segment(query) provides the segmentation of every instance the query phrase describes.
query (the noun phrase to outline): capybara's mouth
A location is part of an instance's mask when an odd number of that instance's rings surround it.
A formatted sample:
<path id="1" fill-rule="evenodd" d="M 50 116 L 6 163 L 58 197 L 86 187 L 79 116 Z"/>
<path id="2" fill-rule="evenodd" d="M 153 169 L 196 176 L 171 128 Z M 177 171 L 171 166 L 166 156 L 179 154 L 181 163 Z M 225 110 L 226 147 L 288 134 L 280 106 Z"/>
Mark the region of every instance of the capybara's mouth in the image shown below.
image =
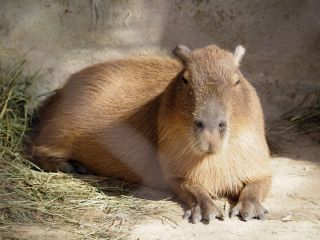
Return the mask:
<path id="1" fill-rule="evenodd" d="M 217 153 L 217 147 L 215 146 L 213 146 L 209 148 L 205 148 L 201 147 L 201 145 L 198 140 L 193 148 L 194 152 L 198 155 L 203 156 L 209 155 L 213 155 Z"/>

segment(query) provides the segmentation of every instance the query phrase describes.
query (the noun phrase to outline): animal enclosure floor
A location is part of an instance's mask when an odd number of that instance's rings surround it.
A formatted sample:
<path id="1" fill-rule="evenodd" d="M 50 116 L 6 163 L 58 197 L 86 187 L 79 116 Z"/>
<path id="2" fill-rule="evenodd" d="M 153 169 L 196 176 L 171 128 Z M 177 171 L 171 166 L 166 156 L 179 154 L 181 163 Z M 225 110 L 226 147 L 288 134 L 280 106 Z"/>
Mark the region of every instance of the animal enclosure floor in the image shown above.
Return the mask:
<path id="1" fill-rule="evenodd" d="M 181 218 L 182 210 L 177 215 L 176 219 L 177 224 L 164 224 L 160 221 L 154 221 L 140 225 L 135 227 L 130 238 L 133 240 L 148 240 L 169 239 L 182 240 L 197 239 L 201 240 L 210 239 L 241 239 L 245 240 L 252 239 L 288 239 L 292 240 L 305 239 L 319 239 L 320 229 L 320 146 L 308 141 L 302 140 L 290 149 L 290 151 L 294 157 L 288 158 L 277 157 L 272 159 L 273 179 L 272 191 L 264 205 L 270 212 L 263 221 L 255 220 L 244 222 L 236 218 L 230 219 L 227 216 L 224 221 L 216 220 L 207 225 L 201 223 L 195 224 L 191 224 Z"/>
<path id="2" fill-rule="evenodd" d="M 164 222 L 151 218 L 147 221 L 133 228 L 129 239 L 134 240 L 154 240 L 158 239 L 175 240 L 182 240 L 197 239 L 201 240 L 210 239 L 250 239 L 288 239 L 293 240 L 304 239 L 319 240 L 320 230 L 320 150 L 319 144 L 301 139 L 289 149 L 290 154 L 285 154 L 291 158 L 277 157 L 272 159 L 272 165 L 274 176 L 272 190 L 264 205 L 270 212 L 263 221 L 255 220 L 244 222 L 236 218 L 230 219 L 227 216 L 224 221 L 216 220 L 207 225 L 202 223 L 194 224 L 189 223 L 181 218 L 183 212 L 180 206 L 175 205 L 167 211 L 174 223 L 167 221 Z M 5 239 L 29 239 L 33 240 L 48 239 L 76 239 L 76 237 L 63 226 L 61 228 L 52 228 L 48 225 L 18 225 L 18 224 L 4 230 L 0 230 L 0 240 Z M 142 192 L 147 190 L 142 188 Z M 150 192 L 145 192 L 145 194 L 150 194 Z"/>

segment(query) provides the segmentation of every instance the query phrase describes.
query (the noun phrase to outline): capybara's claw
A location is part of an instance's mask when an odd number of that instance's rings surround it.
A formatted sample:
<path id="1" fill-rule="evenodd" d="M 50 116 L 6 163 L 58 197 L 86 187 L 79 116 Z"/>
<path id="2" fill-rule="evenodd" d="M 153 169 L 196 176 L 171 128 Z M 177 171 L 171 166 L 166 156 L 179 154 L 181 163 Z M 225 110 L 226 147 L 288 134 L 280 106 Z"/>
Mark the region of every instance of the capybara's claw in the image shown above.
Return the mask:
<path id="1" fill-rule="evenodd" d="M 186 211 L 184 215 L 184 218 L 187 219 L 191 219 L 192 224 L 193 223 L 196 223 L 202 221 L 210 222 L 217 218 L 219 219 L 223 219 L 223 214 L 214 203 L 209 201 L 206 201 L 201 204 L 197 203 L 192 209 Z"/>
<path id="2" fill-rule="evenodd" d="M 245 221 L 249 220 L 253 218 L 262 220 L 263 219 L 265 214 L 269 212 L 257 201 L 255 200 L 244 200 L 239 202 L 238 201 L 237 205 L 232 208 L 229 214 L 230 217 L 237 216 L 241 217 L 242 220 Z"/>

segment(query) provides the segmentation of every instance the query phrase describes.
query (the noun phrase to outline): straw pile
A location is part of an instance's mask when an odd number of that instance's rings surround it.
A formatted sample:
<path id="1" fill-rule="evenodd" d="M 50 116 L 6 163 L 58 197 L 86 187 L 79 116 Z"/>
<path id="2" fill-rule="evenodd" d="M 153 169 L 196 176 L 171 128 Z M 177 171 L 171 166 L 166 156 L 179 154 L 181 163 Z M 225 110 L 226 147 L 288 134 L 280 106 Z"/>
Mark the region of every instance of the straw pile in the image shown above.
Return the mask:
<path id="1" fill-rule="evenodd" d="M 320 143 L 320 92 L 315 92 L 305 96 L 303 100 L 295 107 L 289 111 L 283 114 L 280 119 L 273 120 L 266 123 L 267 129 L 267 139 L 270 150 L 272 155 L 276 155 L 281 154 L 286 152 L 287 145 L 290 145 L 290 143 L 294 143 L 298 139 L 299 135 L 307 134 L 314 140 L 318 143 Z"/>
<path id="2" fill-rule="evenodd" d="M 284 119 L 288 120 L 296 126 L 297 126 L 299 132 L 305 134 L 320 132 L 320 92 L 314 92 L 316 93 L 308 94 L 299 105 L 287 113 L 283 115 Z"/>
<path id="3" fill-rule="evenodd" d="M 29 86 L 37 79 L 37 74 L 27 75 L 23 71 L 25 62 L 21 61 L 8 68 L 0 69 L 0 232 L 9 231 L 11 224 L 28 223 L 43 224 L 47 226 L 63 228 L 67 231 L 73 233 L 76 238 L 83 239 L 106 239 L 125 238 L 131 226 L 147 216 L 159 217 L 172 202 L 166 201 L 154 201 L 135 198 L 130 195 L 130 188 L 121 182 L 113 180 L 91 176 L 79 176 L 60 173 L 47 173 L 40 170 L 26 159 L 23 150 L 23 138 L 28 131 L 33 114 L 31 108 L 36 100 L 29 94 Z"/>

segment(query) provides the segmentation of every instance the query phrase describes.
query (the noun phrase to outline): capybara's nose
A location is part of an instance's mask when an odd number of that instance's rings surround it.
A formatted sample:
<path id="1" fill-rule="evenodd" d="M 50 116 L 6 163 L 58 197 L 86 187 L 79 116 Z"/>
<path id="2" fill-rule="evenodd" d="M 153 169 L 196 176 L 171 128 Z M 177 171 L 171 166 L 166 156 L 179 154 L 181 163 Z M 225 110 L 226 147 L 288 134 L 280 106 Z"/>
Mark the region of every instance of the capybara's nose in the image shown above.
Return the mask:
<path id="1" fill-rule="evenodd" d="M 218 123 L 219 131 L 219 132 L 224 133 L 227 127 L 227 125 L 226 121 L 222 120 L 224 121 L 220 121 L 219 125 Z"/>
<path id="2" fill-rule="evenodd" d="M 193 123 L 195 129 L 198 130 L 203 130 L 205 127 L 204 123 L 202 122 L 204 121 L 199 120 L 195 120 Z"/>
<path id="3" fill-rule="evenodd" d="M 227 124 L 225 120 L 213 121 L 208 121 L 206 122 L 202 120 L 195 120 L 193 123 L 195 130 L 199 131 L 203 131 L 205 130 L 212 133 L 218 130 L 220 133 L 224 133 L 227 127 Z"/>

